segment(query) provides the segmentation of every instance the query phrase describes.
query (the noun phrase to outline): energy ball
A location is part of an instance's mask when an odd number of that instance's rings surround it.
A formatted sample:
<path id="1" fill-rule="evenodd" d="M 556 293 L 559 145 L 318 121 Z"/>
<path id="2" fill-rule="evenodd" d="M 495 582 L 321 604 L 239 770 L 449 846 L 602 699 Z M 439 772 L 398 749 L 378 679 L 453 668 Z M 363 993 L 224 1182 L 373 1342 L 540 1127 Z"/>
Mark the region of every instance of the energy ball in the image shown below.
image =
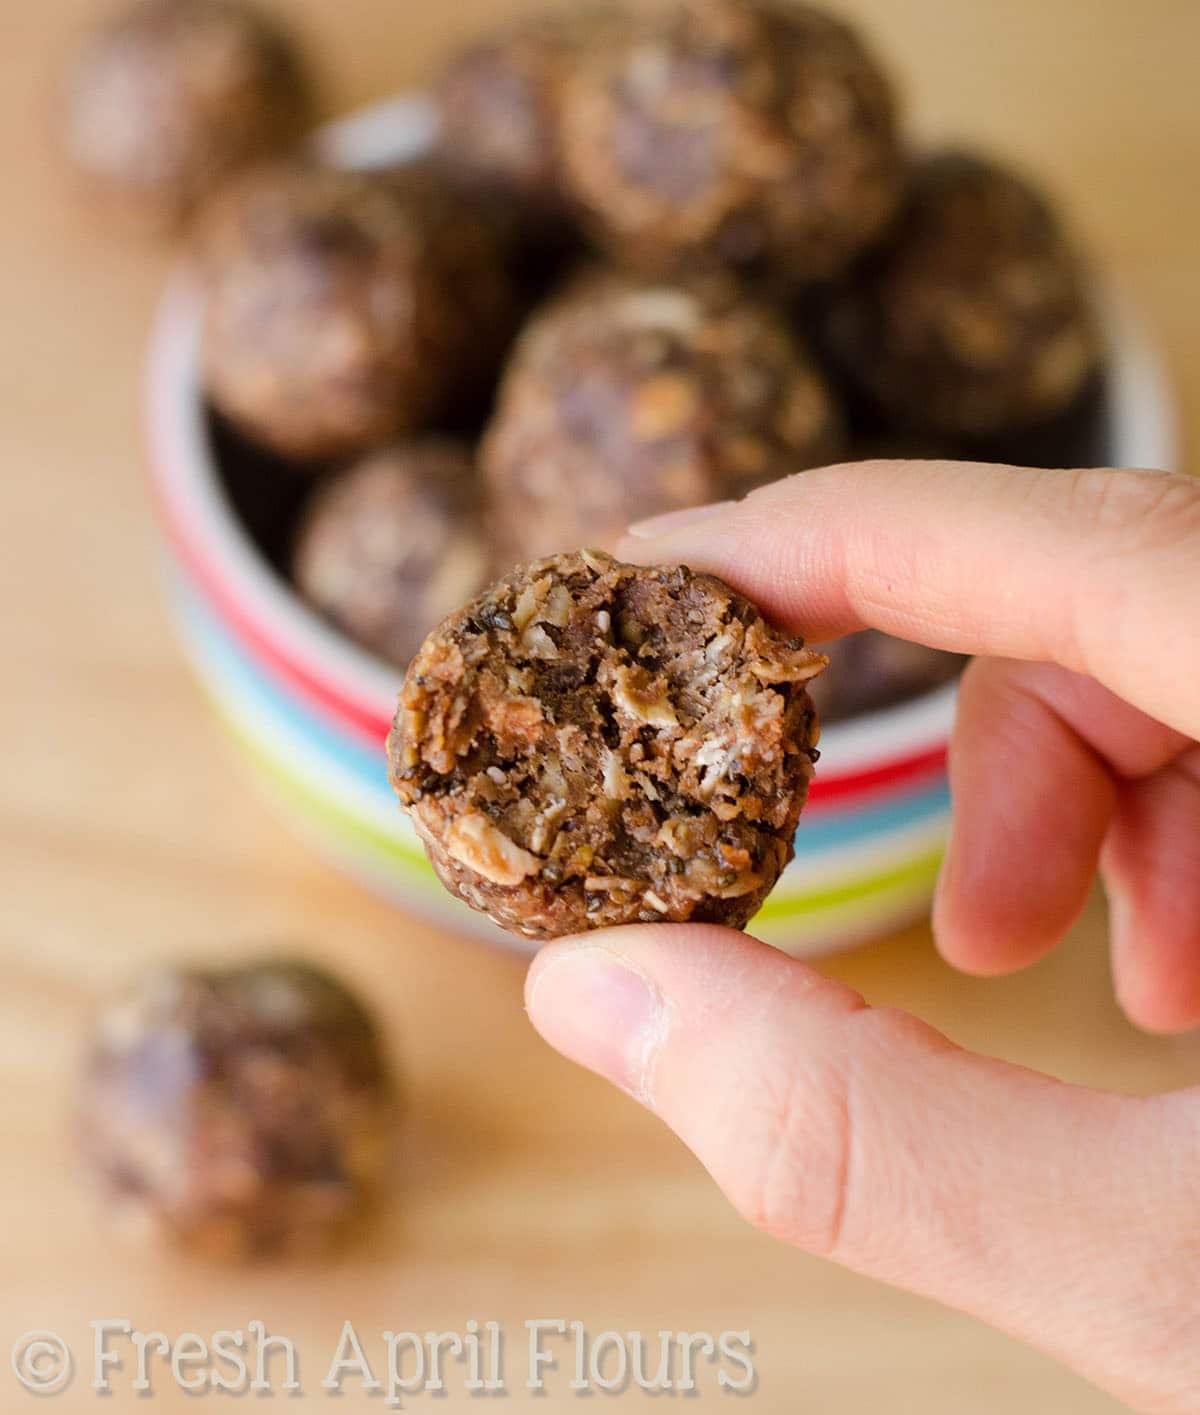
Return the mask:
<path id="1" fill-rule="evenodd" d="M 810 694 L 824 724 L 829 724 L 888 707 L 924 694 L 958 677 L 967 661 L 963 656 L 902 640 L 876 630 L 864 630 L 822 647 L 830 662 L 827 671 L 811 685 Z"/>
<path id="2" fill-rule="evenodd" d="M 94 1032 L 83 1083 L 81 1111 L 84 1150 L 121 1227 L 164 1238 L 200 1256 L 227 1260 L 320 1250 L 360 1215 L 382 1179 L 393 1130 L 396 1100 L 374 1024 L 357 1000 L 332 978 L 301 962 L 271 961 L 229 970 L 181 969 L 154 976 L 102 1015 Z"/>
<path id="3" fill-rule="evenodd" d="M 772 310 L 734 295 L 726 285 L 708 282 L 702 291 L 675 285 L 636 284 L 607 275 L 585 278 L 528 322 L 513 352 L 480 453 L 499 545 L 511 563 L 586 544 L 612 544 L 629 522 L 663 512 L 740 496 L 751 488 L 798 469 L 835 460 L 842 448 L 841 420 L 823 377 Z"/>
<path id="4" fill-rule="evenodd" d="M 293 577 L 304 598 L 360 644 L 404 669 L 426 634 L 446 615 L 484 588 L 492 577 L 492 554 L 470 447 L 440 438 L 405 443 L 373 456 L 337 476 L 317 494 L 302 521 L 293 556 Z"/>
<path id="5" fill-rule="evenodd" d="M 988 437 L 1044 421 L 1068 408 L 1098 368 L 1100 344 L 1085 294 L 1081 263 L 1044 198 L 1023 180 L 993 163 L 952 151 L 930 157 L 915 165 L 906 212 L 889 243 L 872 256 L 846 287 L 832 295 L 825 321 L 830 352 L 849 380 L 896 423 L 912 429 L 970 439 Z"/>
<path id="6" fill-rule="evenodd" d="M 142 0 L 107 23 L 87 43 L 70 76 L 66 92 L 64 141 L 69 159 L 99 193 L 155 226 L 178 225 L 230 172 L 273 155 L 301 139 L 310 121 L 310 86 L 289 40 L 266 15 L 236 0 Z"/>
<path id="7" fill-rule="evenodd" d="M 895 211 L 902 188 L 903 168 L 892 92 L 888 81 L 852 29 L 818 10 L 777 0 L 699 0 L 645 20 L 587 55 L 564 87 L 561 140 L 565 181 L 598 235 L 618 259 L 657 273 L 694 265 L 727 264 L 796 285 L 829 278 L 879 235 Z"/>
<path id="8" fill-rule="evenodd" d="M 440 77 L 437 90 L 440 124 L 437 150 L 447 166 L 467 180 L 529 204 L 544 217 L 560 218 L 564 205 L 558 147 L 558 111 L 563 82 L 591 43 L 614 21 L 593 9 L 569 13 L 533 16 L 470 44 L 455 54 Z"/>
<path id="9" fill-rule="evenodd" d="M 717 579 L 678 567 L 647 570 L 586 550 L 546 559 L 514 572 L 433 631 L 409 667 L 388 745 L 391 780 L 446 888 L 511 932 L 538 940 L 633 921 L 709 921 L 742 928 L 755 913 L 793 854 L 793 838 L 816 758 L 817 720 L 805 686 L 826 663 L 799 640 L 775 634 L 755 607 Z"/>
<path id="10" fill-rule="evenodd" d="M 383 173 L 354 173 L 289 163 L 248 175 L 226 196 L 202 235 L 201 260 L 207 296 L 203 360 L 208 391 L 215 406 L 249 435 L 282 455 L 300 460 L 357 456 L 454 414 L 480 397 L 495 371 L 516 316 L 515 295 L 494 233 L 481 214 L 422 163 Z"/>

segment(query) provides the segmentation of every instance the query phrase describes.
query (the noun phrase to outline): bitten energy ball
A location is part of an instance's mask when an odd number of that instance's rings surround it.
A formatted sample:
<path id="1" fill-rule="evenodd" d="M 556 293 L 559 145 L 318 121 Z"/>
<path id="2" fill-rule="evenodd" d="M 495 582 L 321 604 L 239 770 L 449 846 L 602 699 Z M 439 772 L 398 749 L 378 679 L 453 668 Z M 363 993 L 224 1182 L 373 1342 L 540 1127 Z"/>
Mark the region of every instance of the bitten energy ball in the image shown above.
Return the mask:
<path id="1" fill-rule="evenodd" d="M 711 921 L 742 928 L 758 909 L 789 859 L 814 760 L 818 726 L 805 685 L 822 670 L 824 658 L 770 630 L 755 607 L 714 578 L 677 568 L 640 569 L 584 549 L 517 570 L 431 634 L 410 666 L 388 744 L 391 780 L 445 886 L 508 930 L 538 939 L 635 921 Z"/>
<path id="2" fill-rule="evenodd" d="M 84 1150 L 121 1227 L 162 1236 L 210 1259 L 234 1259 L 318 1250 L 360 1214 L 382 1177 L 394 1121 L 394 1094 L 374 1025 L 359 1003 L 338 982 L 303 963 L 278 961 L 224 971 L 178 970 L 155 976 L 99 1018 L 87 1063 L 80 1108 Z"/>
<path id="3" fill-rule="evenodd" d="M 477 41 L 458 52 L 440 76 L 437 93 L 440 121 L 438 152 L 450 169 L 472 182 L 530 204 L 544 216 L 558 217 L 564 204 L 558 148 L 558 110 L 565 77 L 614 19 L 596 10 L 536 16 Z"/>
<path id="4" fill-rule="evenodd" d="M 1063 411 L 1081 391 L 1098 366 L 1099 344 L 1084 292 L 1081 264 L 1044 199 L 1020 178 L 991 163 L 959 153 L 945 153 L 921 161 L 914 170 L 907 212 L 892 238 L 831 301 L 826 322 L 830 350 L 848 378 L 897 423 L 914 429 L 969 438 L 990 436 L 1043 421 Z"/>
<path id="5" fill-rule="evenodd" d="M 830 662 L 827 671 L 811 685 L 810 694 L 824 724 L 828 724 L 906 701 L 952 680 L 961 672 L 967 660 L 963 656 L 912 643 L 874 630 L 864 630 L 822 647 Z"/>
<path id="6" fill-rule="evenodd" d="M 310 459 L 357 455 L 453 414 L 479 397 L 495 369 L 515 320 L 515 296 L 492 230 L 478 212 L 422 164 L 383 174 L 357 174 L 295 164 L 272 167 L 247 177 L 228 194 L 203 234 L 202 261 L 207 289 L 203 358 L 208 390 L 215 405 L 250 435 L 285 456 Z"/>
<path id="7" fill-rule="evenodd" d="M 710 283 L 703 293 L 678 286 L 641 285 L 603 276 L 584 279 L 528 323 L 512 356 L 480 453 L 501 550 L 514 562 L 585 544 L 611 544 L 629 522 L 662 512 L 740 496 L 751 488 L 801 468 L 835 460 L 842 447 L 840 418 L 823 378 L 774 312 Z"/>
<path id="8" fill-rule="evenodd" d="M 852 30 L 822 12 L 779 0 L 699 0 L 661 16 L 652 16 L 585 58 L 564 89 L 561 141 L 566 184 L 617 258 L 656 272 L 702 263 L 723 262 L 798 284 L 830 277 L 879 234 L 896 209 L 903 173 L 890 85 Z"/>
<path id="9" fill-rule="evenodd" d="M 471 451 L 466 445 L 442 439 L 427 439 L 393 447 L 340 474 L 317 495 L 301 523 L 293 559 L 293 575 L 300 592 L 322 613 L 360 643 L 403 669 L 433 625 L 484 587 L 492 577 L 492 556 Z"/>
<path id="10" fill-rule="evenodd" d="M 65 145 L 71 162 L 103 194 L 156 224 L 169 225 L 181 220 L 232 171 L 276 153 L 300 139 L 310 119 L 309 85 L 289 41 L 264 14 L 236 0 L 143 0 L 102 27 L 86 45 L 69 78 L 65 108 Z"/>

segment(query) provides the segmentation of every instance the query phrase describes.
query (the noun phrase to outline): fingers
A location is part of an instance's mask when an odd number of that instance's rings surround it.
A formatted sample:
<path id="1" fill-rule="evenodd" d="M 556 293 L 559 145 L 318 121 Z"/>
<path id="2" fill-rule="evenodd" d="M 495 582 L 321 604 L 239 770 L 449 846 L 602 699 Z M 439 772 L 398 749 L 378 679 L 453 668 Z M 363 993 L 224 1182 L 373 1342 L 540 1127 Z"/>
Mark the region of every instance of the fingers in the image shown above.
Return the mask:
<path id="1" fill-rule="evenodd" d="M 1093 681 L 1052 665 L 979 659 L 965 674 L 949 764 L 955 823 L 934 905 L 934 930 L 939 949 L 951 964 L 979 974 L 1004 973 L 1033 962 L 1052 947 L 1078 916 L 1101 863 L 1111 903 L 1113 972 L 1118 1000 L 1133 1022 L 1152 1031 L 1172 1033 L 1200 1023 L 1200 747 L 1133 708 Z"/>
<path id="2" fill-rule="evenodd" d="M 809 471 L 773 484 L 706 517 L 645 524 L 623 540 L 620 554 L 643 563 L 686 563 L 722 576 L 772 615 L 818 641 L 865 625 L 953 651 L 1056 662 L 1096 678 L 1123 698 L 1191 735 L 1200 734 L 1200 636 L 1194 632 L 1195 547 L 1200 535 L 1200 482 L 1188 477 L 1140 470 L 1043 471 L 969 463 L 896 461 L 863 463 Z"/>
<path id="3" fill-rule="evenodd" d="M 603 932 L 546 949 L 532 967 L 527 988 L 529 1015 L 551 1044 L 637 1095 L 688 1143 L 737 1207 L 756 1225 L 791 1243 L 976 1314 L 1054 1352 L 1127 1398 L 1200 1388 L 1200 1341 L 1187 1344 L 1168 1380 L 1153 1361 L 1141 1372 L 1136 1364 L 1160 1338 L 1164 1300 L 1197 1321 L 1190 1256 L 1179 1279 L 1180 1216 L 1195 1200 L 1192 1169 L 1161 1156 L 1165 1134 L 1190 1148 L 1196 1137 L 1147 1103 L 1084 1091 L 963 1051 L 910 1016 L 868 1008 L 854 992 L 746 937 L 717 927 L 656 925 Z"/>
<path id="4" fill-rule="evenodd" d="M 984 974 L 1006 972 L 1037 960 L 1059 940 L 1082 910 L 1095 876 L 1102 846 L 1121 798 L 1121 780 L 1150 777 L 1183 750 L 1188 740 L 1139 712 L 1090 679 L 1049 664 L 1024 664 L 1003 660 L 977 660 L 964 675 L 950 760 L 955 825 L 938 889 L 934 913 L 935 936 L 946 959 L 967 971 Z M 1190 896 L 1200 907 L 1200 890 Z"/>
<path id="5" fill-rule="evenodd" d="M 1118 999 L 1131 1020 L 1150 1031 L 1171 1032 L 1200 1025 L 1200 748 L 1194 748 L 1154 776 L 1122 785 L 1118 813 L 1104 847 L 1103 862 L 1110 903 L 1114 982 Z"/>

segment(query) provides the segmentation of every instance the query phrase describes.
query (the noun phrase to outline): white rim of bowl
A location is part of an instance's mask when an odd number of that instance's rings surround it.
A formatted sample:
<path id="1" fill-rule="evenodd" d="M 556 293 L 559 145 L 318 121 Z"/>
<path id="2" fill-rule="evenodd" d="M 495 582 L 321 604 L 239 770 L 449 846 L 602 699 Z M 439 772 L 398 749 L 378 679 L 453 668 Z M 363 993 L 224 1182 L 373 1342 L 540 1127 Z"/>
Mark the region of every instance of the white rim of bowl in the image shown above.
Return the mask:
<path id="1" fill-rule="evenodd" d="M 386 721 L 393 709 L 400 675 L 397 670 L 355 645 L 306 606 L 262 556 L 230 504 L 217 473 L 206 426 L 200 371 L 201 304 L 196 279 L 186 268 L 172 279 L 160 305 L 149 346 L 144 389 L 151 472 L 172 521 L 188 530 L 194 544 L 203 547 L 204 560 L 262 638 L 276 646 L 291 665 L 361 711 Z M 1135 308 L 1123 293 L 1100 282 L 1094 295 L 1108 353 L 1107 394 L 1114 464 L 1175 469 L 1179 446 L 1177 412 L 1168 369 Z M 952 723 L 957 687 L 950 683 L 904 703 L 824 728 L 821 740 L 827 768 L 842 772 L 907 756 L 944 742 Z M 437 126 L 431 101 L 420 94 L 398 96 L 328 125 L 317 135 L 316 150 L 329 160 L 360 168 L 379 167 L 416 157 L 429 148 Z"/>

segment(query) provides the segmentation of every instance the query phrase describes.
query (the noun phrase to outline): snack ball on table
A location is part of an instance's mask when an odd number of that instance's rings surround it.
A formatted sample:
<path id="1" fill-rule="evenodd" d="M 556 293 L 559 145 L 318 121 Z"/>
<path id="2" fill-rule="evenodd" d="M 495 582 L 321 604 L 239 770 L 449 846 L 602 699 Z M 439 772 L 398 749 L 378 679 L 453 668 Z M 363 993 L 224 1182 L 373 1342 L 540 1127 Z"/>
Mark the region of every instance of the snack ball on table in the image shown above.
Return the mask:
<path id="1" fill-rule="evenodd" d="M 892 236 L 830 300 L 824 321 L 831 355 L 850 382 L 899 426 L 959 438 L 983 438 L 1044 422 L 1067 409 L 1098 369 L 1100 345 L 1087 299 L 1081 262 L 1044 197 L 1022 179 L 996 164 L 963 153 L 949 152 L 929 157 L 915 164 L 906 211 Z"/>
<path id="2" fill-rule="evenodd" d="M 301 521 L 291 565 L 296 586 L 311 604 L 359 643 L 400 667 L 405 668 L 427 632 L 456 607 L 483 589 L 492 577 L 492 551 L 470 447 L 445 438 L 423 438 L 377 453 L 338 475 L 318 492 Z"/>
<path id="3" fill-rule="evenodd" d="M 479 454 L 500 547 L 511 563 L 586 544 L 612 544 L 628 523 L 659 513 L 733 497 L 799 468 L 835 461 L 842 448 L 842 421 L 823 377 L 774 311 L 741 297 L 724 282 L 704 282 L 703 288 L 632 282 L 604 274 L 578 280 L 564 295 L 530 319 L 514 348 Z"/>
<path id="4" fill-rule="evenodd" d="M 586 55 L 564 88 L 561 143 L 566 184 L 597 235 L 617 259 L 654 272 L 712 264 L 730 265 L 797 285 L 827 279 L 878 236 L 896 211 L 904 176 L 893 95 L 887 79 L 851 28 L 821 11 L 779 0 L 700 0 L 647 17 Z"/>
<path id="5" fill-rule="evenodd" d="M 395 1119 L 395 1093 L 373 1021 L 343 985 L 307 964 L 281 960 L 228 969 L 177 969 L 154 975 L 102 1015 L 94 1032 L 83 1081 L 80 1111 L 84 1152 L 119 1226 L 143 1235 L 157 1235 L 208 1259 L 238 1259 L 321 1250 L 363 1212 L 383 1177 Z"/>
<path id="6" fill-rule="evenodd" d="M 292 44 L 268 16 L 236 0 L 142 0 L 105 23 L 86 44 L 71 73 L 65 97 L 65 146 L 71 162 L 97 193 L 153 225 L 172 226 L 185 217 L 231 172 L 280 152 L 300 140 L 310 122 L 310 87 Z"/>
<path id="7" fill-rule="evenodd" d="M 793 837 L 816 759 L 817 721 L 806 687 L 825 659 L 769 628 L 755 607 L 718 580 L 681 567 L 650 569 L 621 564 L 601 553 L 585 550 L 544 560 L 515 571 L 432 632 L 409 667 L 388 745 L 391 780 L 445 887 L 510 931 L 538 940 L 631 921 L 709 921 L 742 928 L 757 910 L 793 853 Z"/>
<path id="8" fill-rule="evenodd" d="M 296 163 L 276 165 L 246 176 L 222 199 L 203 232 L 200 255 L 205 288 L 204 365 L 208 393 L 217 408 L 250 437 L 286 457 L 302 460 L 352 457 L 462 412 L 485 393 L 516 321 L 516 298 L 495 233 L 480 213 L 424 163 L 384 173 L 354 173 Z"/>

